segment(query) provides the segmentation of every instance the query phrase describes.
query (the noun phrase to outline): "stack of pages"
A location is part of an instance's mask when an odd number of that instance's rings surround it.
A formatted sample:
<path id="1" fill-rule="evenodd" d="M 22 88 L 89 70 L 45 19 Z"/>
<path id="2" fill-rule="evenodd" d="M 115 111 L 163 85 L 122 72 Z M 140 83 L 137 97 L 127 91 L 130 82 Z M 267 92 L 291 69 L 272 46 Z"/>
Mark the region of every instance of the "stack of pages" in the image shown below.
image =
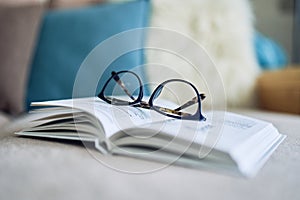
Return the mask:
<path id="1" fill-rule="evenodd" d="M 112 106 L 95 97 L 32 103 L 34 109 L 27 115 L 15 123 L 19 131 L 15 134 L 25 136 L 51 138 L 70 140 L 79 140 L 83 142 L 92 142 L 101 153 L 109 155 L 115 154 L 168 163 L 181 165 L 194 168 L 202 168 L 239 174 L 248 177 L 254 176 L 267 160 L 272 153 L 283 140 L 285 136 L 281 135 L 271 123 L 227 112 L 205 112 L 206 121 L 197 121 L 173 119 L 160 114 L 152 110 L 129 106 Z"/>

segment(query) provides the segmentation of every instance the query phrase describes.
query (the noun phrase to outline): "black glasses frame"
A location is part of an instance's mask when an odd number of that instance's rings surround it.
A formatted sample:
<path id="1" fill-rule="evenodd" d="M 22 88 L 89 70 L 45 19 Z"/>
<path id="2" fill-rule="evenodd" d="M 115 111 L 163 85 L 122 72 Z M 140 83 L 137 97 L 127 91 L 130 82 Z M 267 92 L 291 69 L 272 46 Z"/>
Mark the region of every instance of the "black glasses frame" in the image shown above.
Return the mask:
<path id="1" fill-rule="evenodd" d="M 117 72 L 113 71 L 111 77 L 107 80 L 102 89 L 98 95 L 99 98 L 108 103 L 114 105 L 129 105 L 154 110 L 159 113 L 166 116 L 178 119 L 189 120 L 194 120 L 205 121 L 206 119 L 201 112 L 201 100 L 205 99 L 205 94 L 200 94 L 196 88 L 193 84 L 185 80 L 179 79 L 170 79 L 158 85 L 152 93 L 149 99 L 148 103 L 142 100 L 143 96 L 143 87 L 142 82 L 139 76 L 135 72 L 125 70 Z M 183 105 L 173 110 L 171 109 L 153 105 L 154 101 L 160 94 L 165 85 L 171 82 L 181 82 L 190 85 L 193 89 L 197 96 L 197 98 L 194 98 Z M 104 92 L 107 86 L 112 79 L 117 82 L 124 91 L 133 101 L 131 102 L 124 101 L 120 101 L 116 99 L 110 99 L 104 96 Z M 139 91 L 138 97 L 136 99 L 127 91 L 126 87 L 118 75 L 124 73 L 130 73 L 136 77 L 140 85 L 138 89 Z M 187 113 L 181 112 L 180 110 L 196 103 L 197 103 L 198 105 L 196 113 L 192 115 Z"/>

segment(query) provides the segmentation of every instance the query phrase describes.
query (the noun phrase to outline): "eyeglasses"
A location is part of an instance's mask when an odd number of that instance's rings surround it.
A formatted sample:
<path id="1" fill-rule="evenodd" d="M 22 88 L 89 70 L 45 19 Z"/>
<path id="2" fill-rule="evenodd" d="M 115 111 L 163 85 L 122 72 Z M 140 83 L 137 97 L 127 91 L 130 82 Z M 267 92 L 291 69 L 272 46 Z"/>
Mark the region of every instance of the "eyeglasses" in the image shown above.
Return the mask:
<path id="1" fill-rule="evenodd" d="M 143 86 L 140 77 L 135 73 L 131 71 L 121 71 L 117 72 L 113 71 L 110 78 L 108 79 L 98 96 L 99 98 L 108 103 L 114 105 L 129 105 L 142 108 L 155 110 L 159 113 L 172 118 L 187 120 L 194 120 L 205 121 L 206 119 L 201 112 L 201 101 L 205 99 L 205 95 L 199 93 L 195 86 L 190 82 L 180 79 L 172 79 L 165 81 L 158 86 L 156 88 L 150 96 L 148 102 L 143 101 Z M 180 91 L 184 91 L 184 95 L 179 95 Z"/>

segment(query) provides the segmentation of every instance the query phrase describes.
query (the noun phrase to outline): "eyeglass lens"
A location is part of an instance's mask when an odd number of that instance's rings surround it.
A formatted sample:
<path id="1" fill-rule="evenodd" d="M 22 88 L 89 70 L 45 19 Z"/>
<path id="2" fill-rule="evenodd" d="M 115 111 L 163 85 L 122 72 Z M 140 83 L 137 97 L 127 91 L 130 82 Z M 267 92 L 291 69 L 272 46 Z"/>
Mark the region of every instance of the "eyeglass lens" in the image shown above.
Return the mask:
<path id="1" fill-rule="evenodd" d="M 129 103 L 134 102 L 137 98 L 139 94 L 140 83 L 138 79 L 134 74 L 130 73 L 122 72 L 120 73 L 112 72 L 112 78 L 108 83 L 104 90 L 104 97 L 109 100 L 111 101 L 111 103 L 116 105 L 121 104 L 128 102 Z"/>
<path id="2" fill-rule="evenodd" d="M 153 95 L 157 98 L 153 99 L 153 108 L 161 112 L 177 118 L 178 117 L 182 117 L 194 115 L 198 112 L 199 105 L 198 102 L 199 97 L 193 87 L 187 83 L 178 81 L 172 81 L 167 83 L 162 87 L 158 90 L 155 92 L 158 93 Z"/>

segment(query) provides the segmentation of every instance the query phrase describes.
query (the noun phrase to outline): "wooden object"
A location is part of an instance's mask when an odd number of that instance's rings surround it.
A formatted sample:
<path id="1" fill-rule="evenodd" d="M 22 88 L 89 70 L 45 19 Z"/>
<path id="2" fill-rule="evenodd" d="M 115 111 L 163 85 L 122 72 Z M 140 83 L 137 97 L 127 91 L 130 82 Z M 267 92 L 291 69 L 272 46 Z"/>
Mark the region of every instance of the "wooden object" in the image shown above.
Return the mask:
<path id="1" fill-rule="evenodd" d="M 258 95 L 258 101 L 261 108 L 264 109 L 275 111 L 292 113 L 296 114 L 300 114 L 300 67 L 290 67 L 283 70 L 274 71 L 268 72 L 263 73 L 259 78 L 257 83 Z"/>

